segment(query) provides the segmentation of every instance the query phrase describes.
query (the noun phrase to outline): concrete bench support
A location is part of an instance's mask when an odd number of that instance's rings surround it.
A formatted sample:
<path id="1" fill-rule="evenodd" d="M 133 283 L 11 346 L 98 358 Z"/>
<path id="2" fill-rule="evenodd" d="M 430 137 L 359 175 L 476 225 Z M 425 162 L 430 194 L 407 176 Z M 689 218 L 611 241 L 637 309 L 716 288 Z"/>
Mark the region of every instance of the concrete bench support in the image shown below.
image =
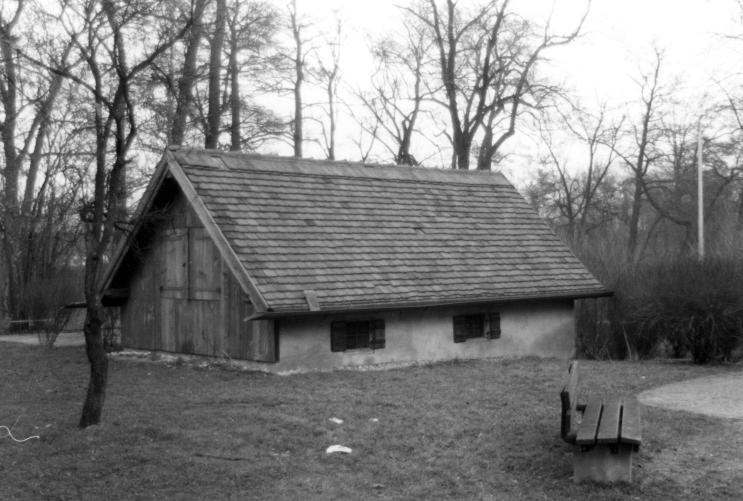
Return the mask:
<path id="1" fill-rule="evenodd" d="M 597 445 L 585 451 L 578 449 L 574 452 L 573 465 L 573 478 L 574 482 L 593 481 L 603 483 L 632 482 L 632 466 L 634 451 L 634 446 L 626 444 L 611 445 Z"/>

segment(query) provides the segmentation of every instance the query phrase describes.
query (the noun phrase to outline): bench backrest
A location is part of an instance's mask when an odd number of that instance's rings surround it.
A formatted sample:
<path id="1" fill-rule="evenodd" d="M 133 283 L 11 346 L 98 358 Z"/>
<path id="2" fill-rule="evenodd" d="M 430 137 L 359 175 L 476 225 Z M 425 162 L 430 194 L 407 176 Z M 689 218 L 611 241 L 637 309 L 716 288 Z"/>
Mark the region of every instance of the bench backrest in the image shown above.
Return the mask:
<path id="1" fill-rule="evenodd" d="M 569 373 L 567 381 L 560 394 L 562 403 L 561 422 L 561 433 L 563 440 L 573 444 L 576 437 L 579 420 L 578 400 L 579 380 L 578 361 L 571 361 L 568 371 Z"/>

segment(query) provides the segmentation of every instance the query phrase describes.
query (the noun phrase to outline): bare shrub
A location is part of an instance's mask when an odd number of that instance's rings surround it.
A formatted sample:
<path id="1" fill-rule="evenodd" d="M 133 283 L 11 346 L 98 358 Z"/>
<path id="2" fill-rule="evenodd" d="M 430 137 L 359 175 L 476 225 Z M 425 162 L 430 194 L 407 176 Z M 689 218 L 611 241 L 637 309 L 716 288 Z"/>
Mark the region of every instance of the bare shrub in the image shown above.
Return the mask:
<path id="1" fill-rule="evenodd" d="M 56 311 L 52 317 L 39 320 L 34 323 L 38 339 L 40 345 L 50 349 L 53 347 L 59 335 L 65 327 L 72 310 L 62 307 Z"/>
<path id="2" fill-rule="evenodd" d="M 120 323 L 119 308 L 109 308 L 104 308 L 104 322 L 102 326 L 102 329 L 104 348 L 107 352 L 122 351 L 121 338 Z"/>
<path id="3" fill-rule="evenodd" d="M 63 307 L 81 296 L 81 286 L 78 273 L 74 270 L 67 270 L 52 277 L 36 279 L 27 284 L 23 297 L 23 303 L 25 314 L 34 323 L 28 327 L 37 333 L 41 345 L 51 348 L 55 343 L 71 312 Z"/>

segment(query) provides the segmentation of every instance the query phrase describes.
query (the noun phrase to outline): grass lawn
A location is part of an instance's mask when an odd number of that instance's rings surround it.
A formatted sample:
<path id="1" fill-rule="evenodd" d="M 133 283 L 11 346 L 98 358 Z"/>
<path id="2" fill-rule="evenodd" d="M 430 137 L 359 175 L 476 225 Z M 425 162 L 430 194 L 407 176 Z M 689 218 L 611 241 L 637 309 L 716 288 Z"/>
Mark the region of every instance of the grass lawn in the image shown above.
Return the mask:
<path id="1" fill-rule="evenodd" d="M 632 485 L 610 487 L 588 484 L 575 485 L 571 479 L 571 448 L 559 438 L 559 391 L 566 367 L 565 361 L 531 359 L 460 362 L 385 371 L 361 372 L 346 371 L 288 376 L 185 367 L 130 360 L 112 360 L 103 424 L 82 431 L 76 428 L 89 370 L 81 347 L 57 348 L 53 350 L 4 343 L 0 345 L 0 424 L 12 427 L 16 438 L 37 434 L 42 438 L 18 444 L 5 437 L 0 440 L 0 499 L 563 499 L 740 499 L 743 492 L 743 421 L 726 420 L 653 408 L 643 408 L 644 438 Z M 587 392 L 635 393 L 665 383 L 742 369 L 738 367 L 699 367 L 678 363 L 583 362 L 582 371 Z M 332 443 L 352 447 L 352 455 L 324 453 Z M 333 416 L 344 420 L 340 425 L 328 420 Z"/>

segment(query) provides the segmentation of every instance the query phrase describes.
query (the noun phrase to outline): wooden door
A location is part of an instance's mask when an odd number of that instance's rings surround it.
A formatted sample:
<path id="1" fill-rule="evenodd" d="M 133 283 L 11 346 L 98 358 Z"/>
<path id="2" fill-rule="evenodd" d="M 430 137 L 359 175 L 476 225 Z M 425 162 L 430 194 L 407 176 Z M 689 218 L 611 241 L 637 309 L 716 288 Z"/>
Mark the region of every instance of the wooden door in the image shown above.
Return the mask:
<path id="1" fill-rule="evenodd" d="M 260 361 L 273 362 L 278 359 L 275 325 L 273 321 L 244 321 L 254 311 L 247 297 L 224 264 L 217 248 L 204 228 L 192 227 L 170 230 L 164 235 L 163 278 L 160 290 L 160 313 L 161 349 L 166 351 Z"/>

